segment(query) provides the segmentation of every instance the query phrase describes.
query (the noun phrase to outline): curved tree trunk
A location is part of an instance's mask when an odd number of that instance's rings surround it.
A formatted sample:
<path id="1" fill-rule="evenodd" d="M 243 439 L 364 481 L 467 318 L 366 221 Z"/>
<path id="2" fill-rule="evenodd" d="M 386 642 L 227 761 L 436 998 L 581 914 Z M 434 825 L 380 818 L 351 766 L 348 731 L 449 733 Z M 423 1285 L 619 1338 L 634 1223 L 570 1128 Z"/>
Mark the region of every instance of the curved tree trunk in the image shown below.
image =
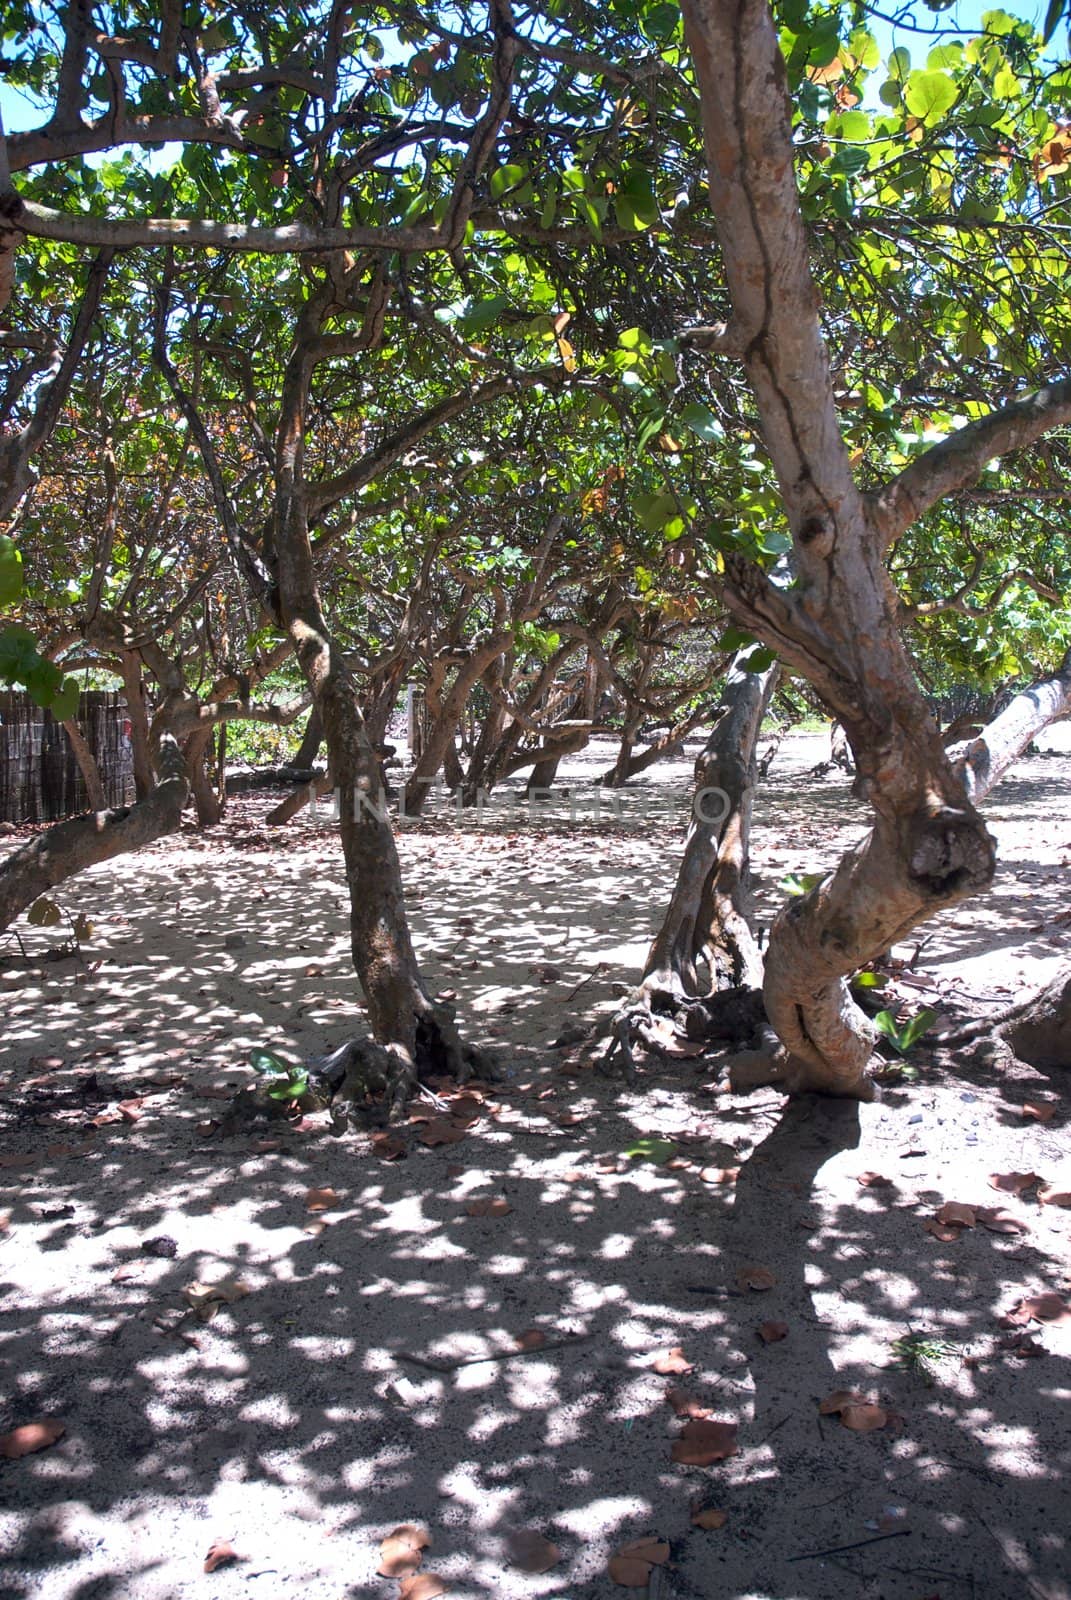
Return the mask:
<path id="1" fill-rule="evenodd" d="M 62 724 L 70 742 L 85 785 L 90 806 L 93 811 L 103 811 L 106 807 L 106 797 L 98 765 L 88 742 L 83 735 L 76 719 L 66 719 Z"/>
<path id="2" fill-rule="evenodd" d="M 153 769 L 148 708 L 140 660 L 133 652 L 123 650 L 120 655 L 131 742 L 136 798 L 141 801 L 151 793 L 153 786 Z"/>
<path id="3" fill-rule="evenodd" d="M 759 987 L 763 964 L 750 925 L 748 894 L 750 824 L 756 775 L 756 745 L 764 713 L 780 670 L 775 666 L 757 674 L 736 663 L 729 670 L 715 723 L 696 765 L 692 815 L 672 899 L 647 957 L 640 993 L 654 1009 L 671 1009 L 703 995 L 738 986 Z M 700 965 L 708 966 L 708 982 L 701 982 Z"/>
<path id="4" fill-rule="evenodd" d="M 300 743 L 290 763 L 297 772 L 309 771 L 313 766 L 323 741 L 323 726 L 315 706 L 311 711 Z"/>
<path id="5" fill-rule="evenodd" d="M 88 867 L 132 851 L 177 830 L 190 792 L 187 770 L 179 746 L 169 734 L 161 737 L 156 763 L 160 781 L 150 794 L 132 807 L 98 811 L 60 822 L 37 836 L 0 863 L 0 931 L 9 927 L 39 896 Z"/>
<path id="6" fill-rule="evenodd" d="M 222 818 L 222 806 L 219 797 L 207 770 L 207 764 L 211 757 L 215 734 L 214 725 L 192 735 L 186 742 L 185 754 L 198 825 L 202 828 L 215 826 Z"/>

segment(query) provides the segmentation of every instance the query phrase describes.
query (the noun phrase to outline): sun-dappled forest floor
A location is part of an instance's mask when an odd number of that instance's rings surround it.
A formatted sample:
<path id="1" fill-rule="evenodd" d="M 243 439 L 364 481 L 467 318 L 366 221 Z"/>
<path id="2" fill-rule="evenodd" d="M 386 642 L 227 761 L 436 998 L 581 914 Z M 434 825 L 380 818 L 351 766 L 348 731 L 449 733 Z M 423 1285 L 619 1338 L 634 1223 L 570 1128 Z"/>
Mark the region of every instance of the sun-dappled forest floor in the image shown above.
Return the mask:
<path id="1" fill-rule="evenodd" d="M 305 817 L 274 833 L 262 821 L 276 794 L 243 795 L 209 836 L 190 831 L 69 883 L 59 898 L 95 925 L 81 956 L 45 960 L 65 931 L 26 928 L 3 947 L 0 1128 L 3 1432 L 40 1422 L 58 1436 L 47 1448 L 0 1462 L 0 1595 L 50 1600 L 227 1596 L 598 1600 L 627 1592 L 708 1600 L 1058 1600 L 1071 1594 L 1071 1274 L 1068 1074 L 999 1068 L 984 1043 L 957 1048 L 942 1037 L 1051 977 L 1071 920 L 1071 756 L 1048 754 L 1019 764 L 986 807 L 1001 849 L 999 880 L 987 902 L 948 913 L 895 955 L 904 965 L 889 993 L 906 1014 L 932 1005 L 940 1019 L 872 1106 L 728 1093 L 717 1054 L 647 1059 L 634 1087 L 597 1074 L 573 1039 L 636 975 L 670 889 L 682 835 L 689 761 L 658 767 L 596 818 L 589 778 L 608 764 L 606 746 L 570 764 L 572 793 L 539 817 L 500 805 L 478 820 L 441 812 L 399 833 L 416 938 L 433 989 L 454 992 L 467 1034 L 496 1046 L 500 1078 L 420 1098 L 399 1131 L 334 1135 L 327 1114 L 231 1129 L 226 1112 L 257 1045 L 295 1060 L 331 1049 L 362 1026 L 349 960 L 345 887 L 330 821 Z M 755 859 L 760 917 L 768 922 L 786 873 L 827 869 L 866 824 L 843 775 L 809 776 L 824 743 L 798 735 L 785 744 L 757 801 Z M 400 1524 L 420 1525 L 421 1540 L 380 1544 Z"/>

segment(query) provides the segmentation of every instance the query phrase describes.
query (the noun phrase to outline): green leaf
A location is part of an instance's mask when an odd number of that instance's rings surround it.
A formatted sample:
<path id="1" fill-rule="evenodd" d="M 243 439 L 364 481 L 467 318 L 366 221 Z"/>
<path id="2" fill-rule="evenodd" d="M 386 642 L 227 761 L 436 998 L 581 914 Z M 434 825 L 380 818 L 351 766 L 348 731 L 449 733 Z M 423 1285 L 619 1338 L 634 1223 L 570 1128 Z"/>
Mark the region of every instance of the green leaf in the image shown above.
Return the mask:
<path id="1" fill-rule="evenodd" d="M 270 1051 L 259 1047 L 253 1049 L 250 1053 L 250 1065 L 255 1072 L 271 1077 L 290 1076 L 292 1070 L 292 1066 Z"/>
<path id="2" fill-rule="evenodd" d="M 629 1158 L 648 1160 L 657 1165 L 663 1165 L 676 1154 L 677 1146 L 673 1141 L 663 1138 L 640 1138 L 622 1153 Z"/>
<path id="3" fill-rule="evenodd" d="M 58 689 L 50 695 L 46 705 L 56 719 L 62 721 L 72 718 L 77 714 L 80 695 L 80 686 L 76 679 L 69 676 L 64 679 Z"/>
<path id="4" fill-rule="evenodd" d="M 1050 0 L 1043 27 L 1043 39 L 1045 44 L 1049 43 L 1053 36 L 1065 9 L 1066 0 Z M 1071 9 L 1068 9 L 1069 22 L 1071 22 Z"/>
<path id="5" fill-rule="evenodd" d="M 495 170 L 491 175 L 489 181 L 489 192 L 492 200 L 498 201 L 507 195 L 518 204 L 526 204 L 532 199 L 532 191 L 527 168 L 515 163 L 510 163 Z"/>
<path id="6" fill-rule="evenodd" d="M 852 980 L 852 986 L 864 989 L 878 989 L 886 987 L 888 980 L 886 976 L 869 970 L 865 970 L 857 973 Z"/>
<path id="7" fill-rule="evenodd" d="M 937 1019 L 937 1012 L 929 1007 L 921 1011 L 906 1024 L 901 1034 L 902 1048 L 906 1050 L 911 1048 L 914 1043 L 926 1033 Z"/>
<path id="8" fill-rule="evenodd" d="M 719 421 L 707 407 L 697 402 L 692 402 L 680 412 L 681 423 L 703 440 L 709 443 L 724 437 L 724 429 Z"/>
<path id="9" fill-rule="evenodd" d="M 951 78 L 943 72 L 918 70 L 910 74 L 905 89 L 905 102 L 910 113 L 924 122 L 936 120 L 952 106 L 957 97 L 957 89 Z"/>
<path id="10" fill-rule="evenodd" d="M 824 880 L 825 874 L 812 874 L 790 873 L 779 881 L 778 887 L 791 897 L 798 897 L 808 893 Z"/>
<path id="11" fill-rule="evenodd" d="M 16 603 L 21 597 L 23 588 L 22 557 L 13 539 L 3 534 L 0 538 L 0 607 L 8 607 Z"/>

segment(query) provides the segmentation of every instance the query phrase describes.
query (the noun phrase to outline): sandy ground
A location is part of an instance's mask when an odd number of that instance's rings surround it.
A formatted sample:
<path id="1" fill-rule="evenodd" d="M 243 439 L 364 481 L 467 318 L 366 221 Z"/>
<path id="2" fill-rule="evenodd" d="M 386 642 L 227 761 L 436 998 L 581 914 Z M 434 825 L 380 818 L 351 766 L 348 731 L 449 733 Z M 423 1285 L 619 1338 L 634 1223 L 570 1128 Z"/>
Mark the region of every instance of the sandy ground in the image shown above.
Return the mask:
<path id="1" fill-rule="evenodd" d="M 550 1047 L 562 1030 L 614 1006 L 611 983 L 634 980 L 673 879 L 689 763 L 662 767 L 628 793 L 619 820 L 593 817 L 585 780 L 606 763 L 603 750 L 572 765 L 577 814 L 428 820 L 400 835 L 416 935 L 433 987 L 454 990 L 471 1035 L 498 1043 L 503 1080 L 453 1106 L 452 1144 L 426 1144 L 443 1122 L 407 1126 L 405 1159 L 386 1162 L 363 1134 L 332 1135 L 321 1116 L 225 1136 L 217 1126 L 257 1044 L 300 1058 L 344 1041 L 361 1022 L 348 960 L 345 896 L 331 827 L 302 819 L 279 837 L 261 826 L 269 795 L 244 797 L 211 837 L 189 832 L 69 884 L 61 899 L 96 924 L 85 963 L 38 959 L 60 934 L 20 927 L 31 966 L 5 946 L 0 1118 L 3 1397 L 0 1430 L 47 1418 L 66 1428 L 50 1449 L 0 1464 L 0 1595 L 52 1600 L 205 1596 L 401 1597 L 399 1579 L 378 1576 L 379 1542 L 397 1523 L 421 1523 L 431 1538 L 422 1565 L 462 1600 L 598 1600 L 621 1593 L 606 1565 L 620 1545 L 653 1532 L 669 1544 L 669 1562 L 643 1583 L 650 1596 L 777 1600 L 1057 1600 L 1070 1594 L 1071 1322 L 1001 1323 L 1026 1296 L 1071 1297 L 1068 1209 L 991 1188 L 990 1173 L 1027 1173 L 1068 1188 L 1067 1074 L 997 1073 L 983 1056 L 926 1043 L 911 1056 L 919 1072 L 869 1107 L 724 1093 L 716 1056 L 648 1064 L 633 1090 L 576 1067 L 575 1052 Z M 1063 736 L 1057 753 L 1019 765 L 988 806 L 1002 857 L 994 895 L 933 924 L 902 996 L 909 1010 L 932 1003 L 946 1019 L 996 1008 L 1053 971 L 1067 932 L 1071 759 Z M 823 741 L 798 735 L 782 750 L 757 806 L 756 861 L 762 915 L 781 903 L 784 872 L 825 869 L 866 824 L 842 777 L 808 777 Z M 664 1396 L 668 1384 L 737 1430 L 735 1455 L 703 1467 L 671 1458 L 682 1425 Z M 925 1227 L 948 1201 L 1007 1210 L 1009 1232 Z M 855 1433 L 818 1406 L 837 1389 L 878 1404 L 885 1426 Z M 560 1559 L 542 1575 L 519 1570 L 511 1537 L 528 1529 L 554 1542 Z M 897 1361 L 912 1334 L 931 1345 L 923 1370 Z M 241 1558 L 203 1572 L 213 1541 L 227 1540 Z M 674 1346 L 694 1370 L 674 1378 L 655 1369 Z M 720 1530 L 691 1524 L 695 1505 L 728 1513 Z M 223 1286 L 201 1321 L 192 1284 Z M 768 1320 L 787 1324 L 787 1337 L 765 1345 L 755 1330 Z M 517 1340 L 534 1329 L 547 1343 L 521 1353 Z"/>

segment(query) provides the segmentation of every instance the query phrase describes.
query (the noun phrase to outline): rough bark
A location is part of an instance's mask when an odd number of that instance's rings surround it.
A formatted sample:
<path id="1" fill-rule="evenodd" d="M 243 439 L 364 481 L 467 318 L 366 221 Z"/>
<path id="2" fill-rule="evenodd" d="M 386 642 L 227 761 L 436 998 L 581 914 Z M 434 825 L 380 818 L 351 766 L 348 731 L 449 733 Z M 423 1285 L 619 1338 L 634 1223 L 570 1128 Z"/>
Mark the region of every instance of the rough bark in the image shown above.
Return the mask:
<path id="1" fill-rule="evenodd" d="M 1000 1024 L 999 1031 L 1017 1057 L 1040 1069 L 1064 1068 L 1071 1067 L 1071 969 L 1066 964 L 1048 985 L 1027 1002 L 1010 1013 Z"/>
<path id="2" fill-rule="evenodd" d="M 120 657 L 130 731 L 136 798 L 140 800 L 147 798 L 153 788 L 153 778 L 148 709 L 140 661 L 132 651 L 122 651 Z"/>
<path id="3" fill-rule="evenodd" d="M 96 812 L 106 809 L 105 792 L 98 765 L 88 742 L 80 730 L 76 718 L 64 720 L 63 726 L 72 747 L 87 793 L 91 809 Z"/>
<path id="4" fill-rule="evenodd" d="M 306 727 L 300 743 L 290 763 L 299 772 L 304 772 L 312 768 L 323 742 L 323 727 L 318 714 L 314 707 L 310 712 Z"/>
<path id="5" fill-rule="evenodd" d="M 56 824 L 17 850 L 0 865 L 0 930 L 5 929 L 42 894 L 88 867 L 139 848 L 177 829 L 191 790 L 182 753 L 174 738 L 166 734 L 160 740 L 156 763 L 159 781 L 149 796 L 129 808 L 100 810 Z"/>
<path id="6" fill-rule="evenodd" d="M 748 873 L 750 828 L 756 773 L 756 747 L 760 726 L 779 671 L 775 666 L 756 674 L 737 663 L 730 668 L 714 724 L 696 764 L 693 806 L 684 851 L 670 903 L 648 955 L 639 992 L 654 1009 L 671 1009 L 703 995 L 738 986 L 760 986 L 763 963 L 750 927 Z M 708 969 L 705 983 L 701 977 L 701 967 Z"/>
<path id="7" fill-rule="evenodd" d="M 864 498 L 854 480 L 839 423 L 794 175 L 790 111 L 778 38 L 765 0 L 684 0 L 685 27 L 700 90 L 710 188 L 733 311 L 730 345 L 741 351 L 792 536 L 797 588 L 783 593 L 756 566 L 736 556 L 727 561 L 727 600 L 739 620 L 810 681 L 829 710 L 844 725 L 857 767 L 856 792 L 875 809 L 874 830 L 816 890 L 788 904 L 773 924 L 765 965 L 764 996 L 769 1020 L 786 1050 L 776 1065 L 777 1079 L 790 1089 L 870 1096 L 866 1073 L 874 1038 L 871 1024 L 850 997 L 846 980 L 853 971 L 937 911 L 989 886 L 995 866 L 994 845 L 942 743 L 899 636 L 897 600 L 882 564 L 889 543 L 942 495 L 970 481 L 995 454 L 1025 445 L 1071 413 L 1071 384 L 1061 384 L 1005 407 L 924 453 L 884 489 Z"/>

